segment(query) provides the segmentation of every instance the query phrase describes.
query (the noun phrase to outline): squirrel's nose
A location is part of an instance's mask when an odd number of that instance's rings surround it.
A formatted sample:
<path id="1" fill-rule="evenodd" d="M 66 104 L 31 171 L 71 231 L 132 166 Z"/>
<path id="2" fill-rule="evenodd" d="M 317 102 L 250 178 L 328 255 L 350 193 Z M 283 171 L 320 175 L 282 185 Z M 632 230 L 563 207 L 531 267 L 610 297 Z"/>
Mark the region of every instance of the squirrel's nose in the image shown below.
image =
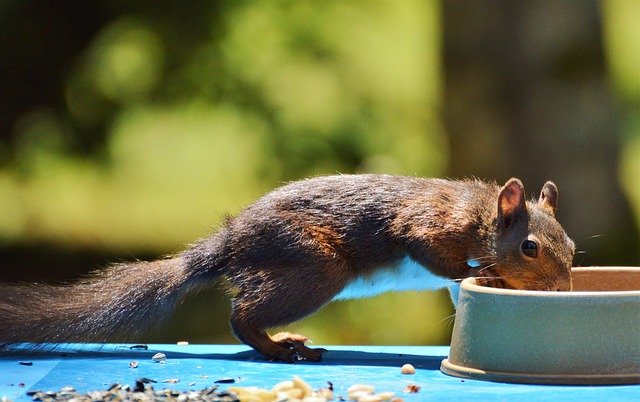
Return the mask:
<path id="1" fill-rule="evenodd" d="M 554 290 L 561 291 L 572 291 L 573 287 L 572 279 L 570 276 L 567 278 L 563 278 L 557 281 L 556 289 Z"/>
<path id="2" fill-rule="evenodd" d="M 572 289 L 572 282 L 571 280 L 565 281 L 567 280 L 558 280 L 560 281 L 556 281 L 552 284 L 547 286 L 547 290 L 550 291 L 571 291 Z"/>

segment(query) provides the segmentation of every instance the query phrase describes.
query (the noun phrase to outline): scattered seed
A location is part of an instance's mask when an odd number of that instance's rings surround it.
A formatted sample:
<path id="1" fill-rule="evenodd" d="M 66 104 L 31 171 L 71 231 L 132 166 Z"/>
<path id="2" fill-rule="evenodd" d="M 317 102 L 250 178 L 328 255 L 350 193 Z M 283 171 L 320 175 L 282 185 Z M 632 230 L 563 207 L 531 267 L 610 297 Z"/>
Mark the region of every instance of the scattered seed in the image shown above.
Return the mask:
<path id="1" fill-rule="evenodd" d="M 26 366 L 32 366 L 33 364 L 33 362 L 31 361 L 19 361 L 18 364 Z"/>
<path id="2" fill-rule="evenodd" d="M 189 344 L 189 342 L 187 341 L 181 341 L 177 342 L 177 345 L 180 346 L 188 346 Z"/>
<path id="3" fill-rule="evenodd" d="M 363 384 L 354 384 L 348 388 L 347 392 L 349 393 L 363 391 L 371 393 L 375 393 L 375 387 L 371 385 Z"/>
<path id="4" fill-rule="evenodd" d="M 129 367 L 132 368 L 137 368 L 138 366 L 138 362 L 136 361 L 132 361 L 129 363 Z"/>
<path id="5" fill-rule="evenodd" d="M 156 383 L 158 382 L 154 380 L 144 377 L 143 377 L 138 380 L 139 381 L 143 383 L 143 384 Z"/>
<path id="6" fill-rule="evenodd" d="M 156 353 L 152 358 L 153 361 L 158 362 L 166 361 L 166 355 L 163 353 Z"/>
<path id="7" fill-rule="evenodd" d="M 255 387 L 229 387 L 229 391 L 237 395 L 240 400 L 258 401 L 263 402 L 276 400 L 277 394 L 273 391 L 261 388 Z M 284 399 L 290 399 L 289 397 Z"/>
<path id="8" fill-rule="evenodd" d="M 30 391 L 26 394 L 31 397 L 33 401 L 94 401 L 98 402 L 107 401 L 123 401 L 127 400 L 148 401 L 167 401 L 172 400 L 185 402 L 190 400 L 199 401 L 239 402 L 239 398 L 236 395 L 227 391 L 218 391 L 217 386 L 208 388 L 198 391 L 188 391 L 184 392 L 168 389 L 156 391 L 150 386 L 146 387 L 141 380 L 136 380 L 136 386 L 132 388 L 128 385 L 114 384 L 107 390 L 97 391 L 91 391 L 84 394 L 79 393 L 70 387 L 66 387 L 57 392 Z"/>
<path id="9" fill-rule="evenodd" d="M 334 398 L 334 394 L 332 389 L 328 388 L 321 388 L 316 392 L 318 396 L 323 397 L 328 401 L 333 400 Z"/>
<path id="10" fill-rule="evenodd" d="M 411 384 L 404 388 L 403 387 L 403 392 L 408 393 L 416 393 L 420 391 L 420 387 L 419 386 L 414 384 Z"/>
<path id="11" fill-rule="evenodd" d="M 242 401 L 268 402 L 277 401 L 281 401 L 324 402 L 334 400 L 333 388 L 333 384 L 329 383 L 329 388 L 322 388 L 317 391 L 313 391 L 309 384 L 296 375 L 292 380 L 283 381 L 276 384 L 271 390 L 255 387 L 229 387 L 229 391 L 235 394 Z M 359 398 L 375 396 L 372 391 L 373 387 L 365 385 L 357 385 L 352 391 L 362 392 L 362 395 L 358 395 L 358 398 L 348 398 L 354 400 Z M 376 401 L 384 400 L 376 395 Z M 338 400 L 344 401 L 346 400 L 338 396 Z"/>
<path id="12" fill-rule="evenodd" d="M 294 382 L 290 380 L 286 380 L 278 383 L 271 388 L 275 392 L 286 392 L 294 388 L 293 383 Z"/>
<path id="13" fill-rule="evenodd" d="M 235 383 L 235 379 L 231 378 L 221 378 L 217 380 L 213 383 L 220 384 L 226 384 Z M 206 377 L 205 375 L 204 377 Z"/>
<path id="14" fill-rule="evenodd" d="M 133 390 L 133 392 L 144 392 L 145 387 L 143 382 L 142 379 L 140 380 L 136 380 L 136 385 Z"/>
<path id="15" fill-rule="evenodd" d="M 302 389 L 296 388 L 291 388 L 291 389 L 278 392 L 276 394 L 277 399 L 292 400 L 299 400 L 303 398 L 304 398 L 304 393 Z"/>
<path id="16" fill-rule="evenodd" d="M 388 401 L 393 399 L 395 395 L 394 392 L 382 392 L 380 393 L 375 394 L 375 395 L 377 398 L 383 401 Z"/>
<path id="17" fill-rule="evenodd" d="M 299 389 L 301 389 L 303 393 L 303 397 L 311 396 L 313 394 L 313 390 L 310 385 L 303 380 L 298 376 L 294 374 L 293 379 L 293 387 Z"/>
<path id="18" fill-rule="evenodd" d="M 129 347 L 129 349 L 133 350 L 135 349 L 144 350 L 148 350 L 148 346 L 145 344 L 137 344 Z"/>
<path id="19" fill-rule="evenodd" d="M 204 390 L 203 391 L 203 395 L 208 395 L 214 393 L 220 387 L 216 385 L 216 386 L 211 387 Z M 223 391 L 227 393 L 229 392 L 227 391 Z"/>
<path id="20" fill-rule="evenodd" d="M 404 364 L 401 368 L 401 373 L 404 374 L 410 375 L 415 374 L 416 371 L 414 367 L 410 364 Z"/>
<path id="21" fill-rule="evenodd" d="M 306 396 L 305 398 L 304 396 L 303 402 L 327 402 L 327 400 L 325 397 L 321 396 Z"/>
<path id="22" fill-rule="evenodd" d="M 295 375 L 292 380 L 283 381 L 277 384 L 271 390 L 255 387 L 230 387 L 226 390 L 219 390 L 217 385 L 197 391 L 191 390 L 182 392 L 177 390 L 165 389 L 156 391 L 150 383 L 157 382 L 147 378 L 141 378 L 136 381 L 135 387 L 114 383 L 105 390 L 88 392 L 80 395 L 73 387 L 66 387 L 57 392 L 30 391 L 28 395 L 35 401 L 97 401 L 95 402 L 132 400 L 147 401 L 175 401 L 179 402 L 198 401 L 212 401 L 229 402 L 250 401 L 265 402 L 291 400 L 298 400 L 302 402 L 324 402 L 334 400 L 333 384 L 329 382 L 329 388 L 321 388 L 315 392 L 308 383 Z M 348 399 L 361 402 L 385 401 L 396 402 L 404 402 L 402 398 L 394 398 L 394 392 L 385 392 L 375 393 L 375 387 L 367 384 L 355 384 L 349 387 Z M 417 393 L 420 387 L 412 384 L 405 388 L 405 392 Z M 175 384 L 179 379 L 162 380 L 162 383 Z M 232 378 L 222 378 L 216 382 L 231 383 Z M 196 385 L 195 381 L 189 383 L 189 387 Z M 338 400 L 346 400 L 337 395 Z"/>
<path id="23" fill-rule="evenodd" d="M 108 391 L 115 391 L 119 390 L 122 386 L 120 383 L 113 383 L 108 389 Z"/>
<path id="24" fill-rule="evenodd" d="M 365 384 L 354 384 L 348 388 L 347 393 L 347 400 L 365 401 L 372 402 L 379 400 L 373 398 L 375 391 L 375 387 L 371 385 Z"/>
<path id="25" fill-rule="evenodd" d="M 356 399 L 359 402 L 382 402 L 382 400 L 375 395 L 363 395 Z"/>

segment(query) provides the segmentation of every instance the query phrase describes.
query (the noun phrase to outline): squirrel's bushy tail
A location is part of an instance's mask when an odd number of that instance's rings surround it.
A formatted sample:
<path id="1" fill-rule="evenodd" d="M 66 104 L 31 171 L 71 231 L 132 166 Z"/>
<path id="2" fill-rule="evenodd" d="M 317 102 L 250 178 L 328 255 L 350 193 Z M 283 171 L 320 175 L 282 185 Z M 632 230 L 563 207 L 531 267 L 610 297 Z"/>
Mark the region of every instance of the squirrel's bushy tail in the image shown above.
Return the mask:
<path id="1" fill-rule="evenodd" d="M 38 285 L 0 285 L 0 342 L 102 342 L 112 340 L 124 334 L 133 336 L 145 329 L 162 322 L 190 288 L 190 278 L 182 256 L 149 262 L 142 262 L 114 265 L 74 284 L 60 286 Z"/>
<path id="2" fill-rule="evenodd" d="M 0 343 L 36 342 L 41 343 L 126 341 L 135 342 L 135 337 L 143 331 L 163 324 L 186 295 L 202 287 L 213 285 L 228 261 L 227 228 L 222 228 L 217 234 L 202 241 L 180 255 L 155 261 L 120 264 L 98 271 L 74 284 L 60 286 L 38 285 L 0 285 Z"/>

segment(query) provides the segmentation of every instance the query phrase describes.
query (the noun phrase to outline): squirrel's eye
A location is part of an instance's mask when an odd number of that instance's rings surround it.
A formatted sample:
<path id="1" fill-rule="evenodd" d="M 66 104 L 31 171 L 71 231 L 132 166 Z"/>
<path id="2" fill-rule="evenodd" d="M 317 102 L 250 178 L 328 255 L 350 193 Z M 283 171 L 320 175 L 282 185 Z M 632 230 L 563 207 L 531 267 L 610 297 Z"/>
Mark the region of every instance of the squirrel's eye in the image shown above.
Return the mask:
<path id="1" fill-rule="evenodd" d="M 530 258 L 536 258 L 538 255 L 538 247 L 537 243 L 531 240 L 525 240 L 521 245 L 521 250 L 524 255 Z"/>

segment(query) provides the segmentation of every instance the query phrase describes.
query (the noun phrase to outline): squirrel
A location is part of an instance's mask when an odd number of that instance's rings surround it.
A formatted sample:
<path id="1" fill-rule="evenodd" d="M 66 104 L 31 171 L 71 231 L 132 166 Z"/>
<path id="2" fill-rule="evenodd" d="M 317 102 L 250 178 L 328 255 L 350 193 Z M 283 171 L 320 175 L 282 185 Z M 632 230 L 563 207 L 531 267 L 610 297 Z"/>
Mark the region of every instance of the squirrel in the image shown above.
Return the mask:
<path id="1" fill-rule="evenodd" d="M 162 322 L 185 296 L 225 278 L 233 292 L 231 326 L 236 337 L 271 360 L 290 362 L 302 359 L 318 362 L 326 350 L 308 348 L 306 336 L 284 332 L 269 336 L 267 330 L 294 322 L 314 312 L 333 300 L 372 296 L 386 291 L 442 288 L 468 277 L 476 277 L 483 285 L 503 288 L 560 291 L 571 290 L 571 270 L 575 246 L 556 219 L 558 189 L 552 181 L 544 184 L 538 200 L 527 201 L 522 181 L 512 177 L 503 187 L 478 180 L 450 180 L 371 174 L 354 174 L 315 177 L 289 183 L 268 193 L 225 222 L 216 233 L 195 243 L 181 253 L 155 261 L 118 264 L 97 272 L 75 283 L 58 286 L 9 284 L 0 286 L 0 342 L 13 343 L 106 342 L 123 333 L 138 335 L 141 329 Z"/>

